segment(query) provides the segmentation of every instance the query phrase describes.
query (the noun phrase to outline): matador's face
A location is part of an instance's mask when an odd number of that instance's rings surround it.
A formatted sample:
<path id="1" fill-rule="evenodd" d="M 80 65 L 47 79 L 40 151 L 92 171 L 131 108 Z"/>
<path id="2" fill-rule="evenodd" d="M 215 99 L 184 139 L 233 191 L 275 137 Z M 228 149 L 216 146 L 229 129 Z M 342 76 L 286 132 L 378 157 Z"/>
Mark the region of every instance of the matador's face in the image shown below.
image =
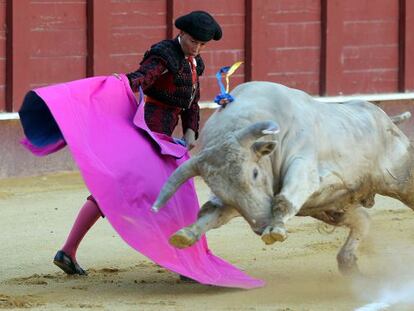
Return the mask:
<path id="1" fill-rule="evenodd" d="M 201 41 L 195 39 L 187 33 L 182 31 L 179 36 L 180 37 L 180 41 L 181 47 L 186 57 L 187 56 L 197 56 L 205 46 L 206 46 L 207 42 Z"/>

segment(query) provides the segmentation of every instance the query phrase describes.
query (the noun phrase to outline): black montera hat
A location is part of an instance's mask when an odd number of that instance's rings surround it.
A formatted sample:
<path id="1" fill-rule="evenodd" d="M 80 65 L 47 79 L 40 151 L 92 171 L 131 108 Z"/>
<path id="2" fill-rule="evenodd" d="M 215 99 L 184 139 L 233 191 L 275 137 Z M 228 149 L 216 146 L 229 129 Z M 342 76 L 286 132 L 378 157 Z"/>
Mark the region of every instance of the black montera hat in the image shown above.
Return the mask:
<path id="1" fill-rule="evenodd" d="M 222 31 L 220 26 L 210 14 L 204 11 L 194 11 L 190 13 L 177 18 L 175 22 L 175 26 L 179 29 L 191 35 L 194 39 L 206 42 L 212 39 L 216 40 L 220 40 L 222 36 Z"/>

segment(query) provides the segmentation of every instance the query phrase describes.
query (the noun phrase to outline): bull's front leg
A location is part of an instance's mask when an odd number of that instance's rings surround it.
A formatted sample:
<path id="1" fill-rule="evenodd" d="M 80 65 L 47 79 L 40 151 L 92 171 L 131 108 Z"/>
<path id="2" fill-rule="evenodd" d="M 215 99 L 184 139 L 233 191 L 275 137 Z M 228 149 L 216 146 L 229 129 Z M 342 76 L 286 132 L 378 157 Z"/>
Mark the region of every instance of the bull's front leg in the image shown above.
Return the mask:
<path id="1" fill-rule="evenodd" d="M 319 187 L 319 180 L 317 168 L 315 161 L 311 161 L 303 158 L 296 158 L 289 166 L 287 171 L 283 178 L 281 191 L 273 198 L 272 209 L 273 218 L 270 225 L 263 231 L 261 238 L 267 244 L 272 244 L 277 241 L 282 242 L 287 238 L 287 232 L 285 225 L 288 220 L 297 214 L 302 206 L 308 199 Z"/>
<path id="2" fill-rule="evenodd" d="M 234 208 L 223 205 L 216 197 L 203 205 L 199 212 L 197 221 L 192 225 L 182 228 L 169 238 L 170 244 L 178 248 L 185 248 L 194 245 L 208 230 L 220 227 L 221 226 L 233 218 L 239 216 L 239 213 Z"/>

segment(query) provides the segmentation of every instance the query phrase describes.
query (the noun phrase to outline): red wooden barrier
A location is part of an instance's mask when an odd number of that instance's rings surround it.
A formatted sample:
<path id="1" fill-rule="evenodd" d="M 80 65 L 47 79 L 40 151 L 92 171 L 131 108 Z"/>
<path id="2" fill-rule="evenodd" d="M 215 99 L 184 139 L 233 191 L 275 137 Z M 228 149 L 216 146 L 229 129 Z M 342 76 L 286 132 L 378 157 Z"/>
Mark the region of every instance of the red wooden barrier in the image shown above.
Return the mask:
<path id="1" fill-rule="evenodd" d="M 397 92 L 414 90 L 414 32 L 414 0 L 377 0 L 374 5 L 371 0 L 238 0 L 216 1 L 182 0 L 143 0 L 139 1 L 117 0 L 47 0 L 0 0 L 0 111 L 17 111 L 26 91 L 35 87 L 97 75 L 106 75 L 115 72 L 127 72 L 135 70 L 144 53 L 152 44 L 165 38 L 173 38 L 178 32 L 173 26 L 175 18 L 192 10 L 205 10 L 210 12 L 222 26 L 224 35 L 221 41 L 209 43 L 203 52 L 206 68 L 202 81 L 202 100 L 211 101 L 218 91 L 214 75 L 219 68 L 243 59 L 245 63 L 232 78 L 232 86 L 250 80 L 269 80 L 302 89 L 314 95 Z"/>
<path id="2" fill-rule="evenodd" d="M 402 46 L 403 60 L 401 67 L 402 76 L 400 77 L 401 81 L 400 87 L 400 91 L 414 91 L 414 57 L 413 59 L 414 51 L 414 1 L 410 0 L 399 0 L 403 3 L 401 9 L 403 18 L 402 20 L 403 30 L 402 35 L 400 39 L 400 45 Z"/>
<path id="3" fill-rule="evenodd" d="M 6 110 L 6 98 L 5 94 L 6 84 L 6 75 L 5 77 L 6 69 L 6 0 L 1 0 L 0 3 L 0 112 Z"/>

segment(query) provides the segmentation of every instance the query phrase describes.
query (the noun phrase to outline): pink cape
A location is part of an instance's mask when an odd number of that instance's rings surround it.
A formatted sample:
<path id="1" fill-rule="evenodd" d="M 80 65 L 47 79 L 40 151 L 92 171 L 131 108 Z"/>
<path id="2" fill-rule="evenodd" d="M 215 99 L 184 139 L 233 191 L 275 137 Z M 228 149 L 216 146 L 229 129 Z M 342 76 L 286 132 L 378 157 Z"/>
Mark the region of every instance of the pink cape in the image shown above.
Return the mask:
<path id="1" fill-rule="evenodd" d="M 151 207 L 165 181 L 178 166 L 189 158 L 186 148 L 173 142 L 170 137 L 150 132 L 144 120 L 144 104 L 141 100 L 139 106 L 130 88 L 126 76 L 121 74 L 121 80 L 114 76 L 89 78 L 42 88 L 34 90 L 48 106 L 79 168 L 88 188 L 98 202 L 101 209 L 115 230 L 129 245 L 158 264 L 168 269 L 191 278 L 201 283 L 227 287 L 252 288 L 263 286 L 265 282 L 253 278 L 213 254 L 208 248 L 205 236 L 193 246 L 182 250 L 172 247 L 168 242 L 169 237 L 179 229 L 196 221 L 199 207 L 194 185 L 192 180 L 185 183 L 158 214 L 151 212 Z M 62 140 L 44 147 L 34 147 L 26 138 L 23 144 L 36 155 L 45 155 L 63 148 L 65 144 Z"/>

